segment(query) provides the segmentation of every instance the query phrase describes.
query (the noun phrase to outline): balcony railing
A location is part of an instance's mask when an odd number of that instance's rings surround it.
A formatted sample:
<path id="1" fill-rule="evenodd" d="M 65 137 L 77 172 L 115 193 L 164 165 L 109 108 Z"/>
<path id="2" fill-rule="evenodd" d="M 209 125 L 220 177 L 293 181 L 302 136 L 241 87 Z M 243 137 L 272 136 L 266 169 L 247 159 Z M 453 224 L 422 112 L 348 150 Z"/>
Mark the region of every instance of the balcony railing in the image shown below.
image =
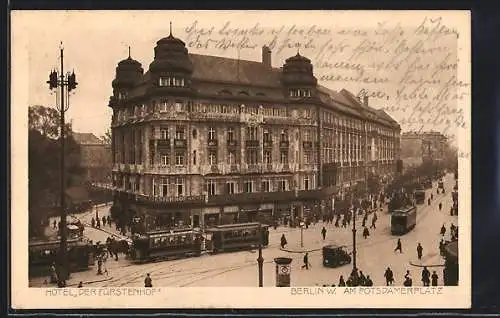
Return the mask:
<path id="1" fill-rule="evenodd" d="M 251 148 L 259 147 L 259 141 L 257 140 L 246 140 L 245 142 L 245 146 L 248 147 L 253 147 Z"/>
<path id="2" fill-rule="evenodd" d="M 159 147 L 166 148 L 170 148 L 170 139 L 158 139 L 157 142 L 157 146 Z"/>
<path id="3" fill-rule="evenodd" d="M 185 139 L 175 139 L 174 142 L 174 148 L 182 149 L 186 149 L 187 147 L 187 140 Z"/>
<path id="4" fill-rule="evenodd" d="M 208 147 L 212 148 L 217 147 L 218 143 L 218 140 L 216 139 L 208 139 L 207 143 Z"/>
<path id="5" fill-rule="evenodd" d="M 289 141 L 287 140 L 281 140 L 279 146 L 279 147 L 283 149 L 283 148 L 287 148 L 288 150 L 289 146 Z"/>
<path id="6" fill-rule="evenodd" d="M 310 141 L 303 141 L 303 148 L 306 149 L 312 149 L 312 144 L 314 144 Z"/>
<path id="7" fill-rule="evenodd" d="M 247 169 L 248 172 L 252 173 L 256 173 L 260 172 L 260 165 L 258 164 L 248 164 Z"/>
<path id="8" fill-rule="evenodd" d="M 263 143 L 263 147 L 266 148 L 272 148 L 272 140 L 264 140 Z"/>

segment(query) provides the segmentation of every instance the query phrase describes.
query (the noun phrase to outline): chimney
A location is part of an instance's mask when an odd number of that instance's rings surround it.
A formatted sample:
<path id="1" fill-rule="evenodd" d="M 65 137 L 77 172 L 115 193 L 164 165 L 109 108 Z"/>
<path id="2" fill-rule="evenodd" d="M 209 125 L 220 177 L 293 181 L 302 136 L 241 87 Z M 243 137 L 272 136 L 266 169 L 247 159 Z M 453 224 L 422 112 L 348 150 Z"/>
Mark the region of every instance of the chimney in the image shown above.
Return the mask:
<path id="1" fill-rule="evenodd" d="M 364 96 L 363 97 L 363 104 L 366 106 L 368 106 L 368 96 L 366 95 Z"/>
<path id="2" fill-rule="evenodd" d="M 263 46 L 262 49 L 262 64 L 267 68 L 272 68 L 271 63 L 271 51 L 268 46 Z"/>

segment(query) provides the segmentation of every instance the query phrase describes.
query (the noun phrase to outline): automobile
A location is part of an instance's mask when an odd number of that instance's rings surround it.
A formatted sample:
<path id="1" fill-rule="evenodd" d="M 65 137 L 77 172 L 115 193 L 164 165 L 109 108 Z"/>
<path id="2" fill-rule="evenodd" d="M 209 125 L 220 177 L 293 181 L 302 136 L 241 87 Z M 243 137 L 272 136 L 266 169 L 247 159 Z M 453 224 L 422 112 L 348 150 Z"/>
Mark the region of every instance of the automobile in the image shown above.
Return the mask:
<path id="1" fill-rule="evenodd" d="M 328 245 L 323 247 L 323 265 L 326 267 L 331 267 L 333 268 L 345 265 L 346 264 L 350 264 L 352 260 L 350 253 L 348 253 L 345 246 Z"/>

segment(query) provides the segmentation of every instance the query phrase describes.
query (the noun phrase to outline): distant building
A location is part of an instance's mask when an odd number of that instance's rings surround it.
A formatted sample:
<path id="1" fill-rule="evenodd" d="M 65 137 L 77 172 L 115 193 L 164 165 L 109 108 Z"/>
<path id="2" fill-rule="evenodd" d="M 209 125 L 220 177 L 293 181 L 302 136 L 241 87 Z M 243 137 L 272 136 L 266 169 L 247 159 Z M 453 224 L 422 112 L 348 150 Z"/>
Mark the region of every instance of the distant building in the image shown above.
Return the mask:
<path id="1" fill-rule="evenodd" d="M 80 133 L 74 132 L 73 136 L 77 144 L 80 144 L 81 154 L 81 166 L 85 171 L 83 176 L 84 182 L 92 182 L 109 183 L 111 180 L 112 160 L 111 151 L 111 145 L 98 138 L 92 133 Z"/>
<path id="2" fill-rule="evenodd" d="M 320 214 L 331 210 L 332 195 L 365 182 L 369 173 L 380 176 L 395 174 L 399 151 L 400 125 L 385 112 L 368 107 L 368 98 L 361 100 L 346 90 L 334 91 L 318 85 L 310 60 L 298 54 L 287 59 L 281 68 L 271 67 L 271 51 L 266 47 L 262 47 L 262 62 L 226 58 L 188 53 L 185 43 L 171 35 L 156 42 L 154 59 L 145 73 L 141 64 L 130 57 L 118 63 L 109 105 L 113 110 L 112 124 L 113 186 L 115 193 L 115 208 L 128 219 L 137 215 L 147 230 L 189 224 L 201 226 L 220 222 L 228 217 L 235 222 L 255 221 L 283 217 L 300 218 L 309 214 Z"/>
<path id="3" fill-rule="evenodd" d="M 446 136 L 439 132 L 430 131 L 428 132 L 406 132 L 401 135 L 401 158 L 405 169 L 411 167 L 417 166 L 426 160 L 442 161 L 445 158 L 448 141 Z"/>

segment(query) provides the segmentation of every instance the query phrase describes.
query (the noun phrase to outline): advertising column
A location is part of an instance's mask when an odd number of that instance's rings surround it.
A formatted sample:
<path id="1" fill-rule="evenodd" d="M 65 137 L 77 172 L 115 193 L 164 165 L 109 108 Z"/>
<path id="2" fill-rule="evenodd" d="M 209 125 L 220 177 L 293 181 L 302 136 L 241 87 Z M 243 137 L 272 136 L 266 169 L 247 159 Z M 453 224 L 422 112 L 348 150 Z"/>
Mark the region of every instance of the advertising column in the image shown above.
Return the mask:
<path id="1" fill-rule="evenodd" d="M 275 258 L 274 261 L 276 265 L 276 287 L 290 287 L 291 264 L 292 260 L 293 259 L 289 258 L 282 257 L 280 258 Z"/>

